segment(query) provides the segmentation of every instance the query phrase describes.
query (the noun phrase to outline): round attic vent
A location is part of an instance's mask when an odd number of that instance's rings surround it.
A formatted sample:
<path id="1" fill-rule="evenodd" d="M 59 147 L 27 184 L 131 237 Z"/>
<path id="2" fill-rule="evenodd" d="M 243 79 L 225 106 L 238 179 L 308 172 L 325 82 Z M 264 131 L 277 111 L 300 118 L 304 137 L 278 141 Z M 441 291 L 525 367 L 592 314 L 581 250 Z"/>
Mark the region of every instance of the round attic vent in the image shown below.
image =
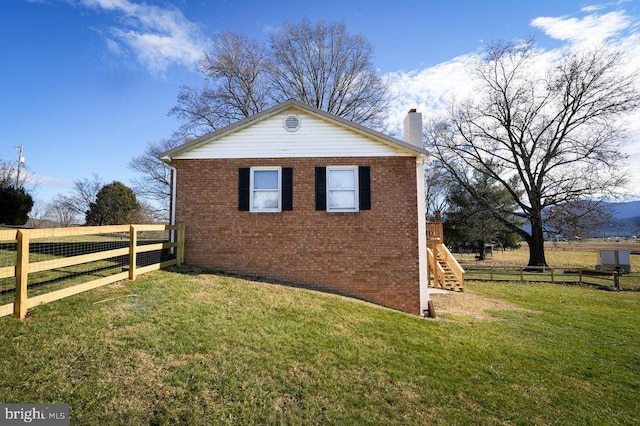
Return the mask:
<path id="1" fill-rule="evenodd" d="M 298 130 L 299 129 L 301 124 L 300 121 L 299 117 L 295 115 L 289 115 L 285 117 L 284 122 L 284 126 L 286 130 L 290 132 L 294 132 Z"/>

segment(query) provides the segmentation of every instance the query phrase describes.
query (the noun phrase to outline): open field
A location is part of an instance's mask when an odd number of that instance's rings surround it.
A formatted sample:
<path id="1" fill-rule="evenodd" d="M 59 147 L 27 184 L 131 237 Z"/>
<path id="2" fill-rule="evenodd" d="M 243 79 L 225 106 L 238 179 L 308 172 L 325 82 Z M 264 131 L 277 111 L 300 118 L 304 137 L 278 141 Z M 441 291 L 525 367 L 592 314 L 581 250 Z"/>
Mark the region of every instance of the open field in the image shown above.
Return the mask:
<path id="1" fill-rule="evenodd" d="M 550 267 L 554 269 L 552 277 L 550 272 L 521 274 L 521 268 L 527 265 L 529 254 L 528 248 L 525 243 L 520 249 L 501 251 L 496 251 L 481 262 L 475 259 L 475 254 L 463 253 L 454 253 L 455 257 L 467 271 L 466 280 L 480 279 L 487 280 L 518 280 L 522 275 L 525 281 L 549 281 L 571 283 L 577 283 L 581 278 L 590 284 L 610 287 L 614 285 L 613 277 L 580 276 L 576 273 L 566 274 L 565 270 L 571 272 L 580 269 L 594 270 L 597 260 L 598 250 L 609 249 L 628 250 L 632 252 L 640 250 L 640 243 L 635 241 L 619 242 L 596 240 L 575 242 L 547 242 L 545 248 L 546 259 Z M 640 255 L 631 254 L 630 258 L 631 262 L 631 273 L 622 275 L 619 280 L 620 288 L 624 290 L 640 290 Z"/>
<path id="2" fill-rule="evenodd" d="M 440 319 L 427 320 L 346 298 L 306 290 L 183 269 L 153 272 L 137 281 L 115 284 L 35 308 L 25 322 L 8 317 L 1 318 L 3 332 L 0 338 L 0 401 L 70 403 L 72 424 L 443 424 L 640 424 L 640 310 L 640 292 L 612 293 L 577 287 L 530 284 L 467 283 L 467 292 L 432 296 Z"/>
<path id="3" fill-rule="evenodd" d="M 546 242 L 545 247 L 545 252 L 548 264 L 552 267 L 558 267 L 595 268 L 598 250 L 608 249 L 619 250 L 640 251 L 640 242 L 631 241 L 618 243 L 609 241 L 594 240 L 582 242 Z M 494 251 L 493 256 L 489 256 L 483 261 L 478 263 L 497 265 L 514 265 L 523 266 L 527 264 L 529 257 L 528 247 L 524 242 L 519 250 Z M 460 262 L 469 263 L 476 262 L 474 254 L 453 253 Z M 631 268 L 633 272 L 640 272 L 640 255 L 631 255 Z"/>

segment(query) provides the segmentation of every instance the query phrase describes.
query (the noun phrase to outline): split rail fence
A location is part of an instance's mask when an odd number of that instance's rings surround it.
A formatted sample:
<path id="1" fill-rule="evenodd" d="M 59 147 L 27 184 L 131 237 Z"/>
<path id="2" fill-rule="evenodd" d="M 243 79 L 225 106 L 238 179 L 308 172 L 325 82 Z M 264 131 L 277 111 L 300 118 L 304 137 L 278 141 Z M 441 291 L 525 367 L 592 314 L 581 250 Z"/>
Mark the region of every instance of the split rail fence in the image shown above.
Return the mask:
<path id="1" fill-rule="evenodd" d="M 545 282 L 571 284 L 583 284 L 595 286 L 605 286 L 620 289 L 620 282 L 624 280 L 625 287 L 632 289 L 636 289 L 635 281 L 637 281 L 633 274 L 622 277 L 615 272 L 576 268 L 556 268 L 546 267 L 490 265 L 462 264 L 466 272 L 465 279 L 479 281 L 509 281 L 532 282 Z"/>
<path id="2" fill-rule="evenodd" d="M 0 230 L 0 316 L 12 315 L 24 319 L 29 308 L 64 298 L 122 280 L 134 280 L 138 275 L 174 265 L 181 265 L 184 258 L 184 227 L 161 225 L 114 225 L 116 226 Z"/>

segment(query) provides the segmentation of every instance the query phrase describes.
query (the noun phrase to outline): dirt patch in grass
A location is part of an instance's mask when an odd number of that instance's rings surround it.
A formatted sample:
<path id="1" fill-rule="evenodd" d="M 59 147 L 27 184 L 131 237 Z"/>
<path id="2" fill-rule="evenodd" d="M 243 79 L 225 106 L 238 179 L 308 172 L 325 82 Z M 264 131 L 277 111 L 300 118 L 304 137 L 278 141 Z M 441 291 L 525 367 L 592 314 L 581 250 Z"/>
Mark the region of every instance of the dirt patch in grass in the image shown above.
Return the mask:
<path id="1" fill-rule="evenodd" d="M 433 301 L 437 317 L 441 318 L 450 315 L 471 317 L 475 319 L 490 320 L 497 320 L 498 318 L 490 313 L 493 311 L 516 311 L 531 312 L 531 311 L 510 303 L 503 300 L 488 298 L 467 292 L 463 293 L 459 292 L 452 292 L 443 294 L 433 294 L 429 296 Z"/>

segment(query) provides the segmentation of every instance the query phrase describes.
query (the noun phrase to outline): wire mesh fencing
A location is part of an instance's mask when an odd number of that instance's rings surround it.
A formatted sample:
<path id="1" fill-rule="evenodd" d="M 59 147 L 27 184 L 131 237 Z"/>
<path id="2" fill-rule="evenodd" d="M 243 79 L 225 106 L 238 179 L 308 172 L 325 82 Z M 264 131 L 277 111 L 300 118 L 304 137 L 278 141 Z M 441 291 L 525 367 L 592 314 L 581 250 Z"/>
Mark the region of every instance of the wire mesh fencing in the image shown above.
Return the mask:
<path id="1" fill-rule="evenodd" d="M 183 227 L 158 225 L 119 225 L 103 227 L 62 228 L 8 231 L 0 231 L 0 316 L 14 312 L 23 319 L 27 308 L 52 301 L 123 279 L 134 279 L 138 274 L 180 263 L 184 238 Z"/>
<path id="2" fill-rule="evenodd" d="M 28 297 L 32 297 L 53 291 L 73 286 L 126 271 L 129 266 L 129 258 L 130 236 L 129 231 L 120 231 L 95 234 L 30 238 L 29 245 L 29 262 L 34 270 L 48 268 L 43 270 L 29 273 L 28 282 Z M 68 264 L 83 260 L 82 263 Z"/>
<path id="3" fill-rule="evenodd" d="M 0 231 L 0 306 L 13 302 L 15 286 L 15 268 L 17 253 L 17 239 L 16 241 L 17 231 L 13 230 L 14 231 Z"/>

